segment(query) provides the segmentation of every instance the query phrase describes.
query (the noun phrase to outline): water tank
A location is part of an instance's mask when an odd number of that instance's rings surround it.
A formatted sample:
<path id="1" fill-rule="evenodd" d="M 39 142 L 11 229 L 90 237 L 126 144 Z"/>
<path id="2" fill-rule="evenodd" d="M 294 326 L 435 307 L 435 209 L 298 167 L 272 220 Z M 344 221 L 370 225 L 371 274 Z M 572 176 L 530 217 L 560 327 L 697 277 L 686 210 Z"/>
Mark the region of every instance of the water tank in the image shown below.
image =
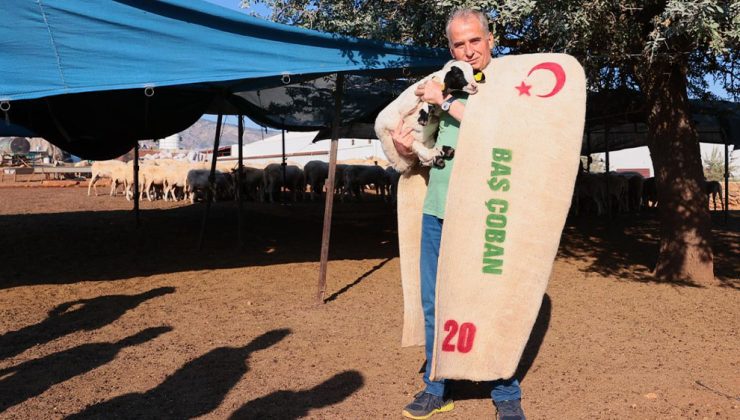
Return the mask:
<path id="1" fill-rule="evenodd" d="M 159 150 L 179 150 L 180 148 L 181 137 L 180 134 L 174 134 L 163 139 L 159 140 Z"/>
<path id="2" fill-rule="evenodd" d="M 22 137 L 8 137 L 4 138 L 0 138 L 0 154 L 9 155 L 24 155 L 29 153 L 30 149 L 30 143 L 26 138 Z"/>

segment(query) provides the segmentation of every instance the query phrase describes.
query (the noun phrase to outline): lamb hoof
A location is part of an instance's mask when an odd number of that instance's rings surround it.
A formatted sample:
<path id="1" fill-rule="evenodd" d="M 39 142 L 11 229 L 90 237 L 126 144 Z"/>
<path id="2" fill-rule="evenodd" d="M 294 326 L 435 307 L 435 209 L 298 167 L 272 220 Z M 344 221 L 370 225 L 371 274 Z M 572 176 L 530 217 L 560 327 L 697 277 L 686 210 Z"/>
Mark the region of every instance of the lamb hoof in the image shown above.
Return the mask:
<path id="1" fill-rule="evenodd" d="M 436 157 L 433 162 L 433 167 L 438 169 L 442 169 L 447 165 L 441 156 L 440 157 Z"/>
<path id="2" fill-rule="evenodd" d="M 442 146 L 442 157 L 446 160 L 450 160 L 454 158 L 455 153 L 455 149 L 449 146 Z"/>

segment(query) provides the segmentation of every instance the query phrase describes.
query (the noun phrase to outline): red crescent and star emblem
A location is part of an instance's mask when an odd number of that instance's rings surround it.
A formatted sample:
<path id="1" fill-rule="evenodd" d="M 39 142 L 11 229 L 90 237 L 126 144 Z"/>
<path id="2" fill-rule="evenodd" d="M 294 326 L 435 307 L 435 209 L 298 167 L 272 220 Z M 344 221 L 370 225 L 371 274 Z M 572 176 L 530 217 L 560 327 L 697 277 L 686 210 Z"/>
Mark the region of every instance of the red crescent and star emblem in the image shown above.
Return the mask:
<path id="1" fill-rule="evenodd" d="M 554 62 L 543 62 L 533 67 L 526 76 L 530 75 L 537 70 L 548 70 L 554 74 L 556 81 L 555 85 L 549 93 L 542 95 L 535 95 L 539 97 L 546 98 L 556 95 L 563 87 L 566 80 L 566 76 L 562 66 Z M 529 85 L 522 81 L 520 85 L 515 87 L 519 92 L 519 96 L 525 95 L 527 96 L 531 96 L 530 91 L 533 85 Z"/>

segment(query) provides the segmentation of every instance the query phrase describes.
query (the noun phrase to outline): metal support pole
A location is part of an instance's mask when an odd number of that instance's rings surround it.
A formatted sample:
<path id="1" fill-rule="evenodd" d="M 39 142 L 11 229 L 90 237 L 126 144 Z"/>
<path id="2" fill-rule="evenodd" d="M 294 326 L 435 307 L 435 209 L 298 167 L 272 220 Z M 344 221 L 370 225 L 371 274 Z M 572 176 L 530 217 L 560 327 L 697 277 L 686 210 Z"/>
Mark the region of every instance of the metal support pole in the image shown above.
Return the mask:
<path id="1" fill-rule="evenodd" d="M 606 184 L 607 206 L 607 214 L 608 220 L 612 220 L 612 205 L 610 191 L 610 184 L 609 180 L 610 164 L 609 145 L 608 132 L 609 131 L 608 126 L 605 126 L 604 136 L 606 153 L 605 154 L 605 180 Z"/>
<path id="2" fill-rule="evenodd" d="M 321 250 L 320 265 L 317 299 L 317 304 L 323 304 L 326 288 L 326 280 L 328 260 L 329 244 L 334 194 L 333 194 L 336 166 L 338 146 L 339 130 L 341 122 L 341 113 L 342 101 L 344 78 L 344 74 L 338 73 L 336 78 L 334 116 L 332 124 L 332 136 L 330 150 L 330 160 L 328 177 L 327 182 L 327 192 L 326 196 Z"/>
<path id="3" fill-rule="evenodd" d="M 286 171 L 287 173 L 287 163 L 285 143 L 285 129 L 282 129 L 282 161 L 281 165 L 282 171 L 282 189 L 280 193 L 280 199 L 281 203 L 284 202 L 283 190 L 287 190 L 287 181 L 286 183 L 287 176 Z M 283 123 L 284 125 L 284 118 Z"/>
<path id="4" fill-rule="evenodd" d="M 728 222 L 729 200 L 729 147 L 727 142 L 727 138 L 725 135 L 724 154 L 725 159 L 724 176 L 724 211 L 724 222 L 726 226 Z"/>
<path id="5" fill-rule="evenodd" d="M 215 174 L 217 159 L 223 116 L 219 112 L 217 119 L 217 125 L 214 140 L 214 144 L 211 162 L 211 168 L 209 176 L 209 187 L 206 192 L 206 206 L 203 215 L 199 240 L 198 249 L 201 250 L 205 233 L 207 220 L 213 196 L 213 192 L 215 191 Z"/>
<path id="6" fill-rule="evenodd" d="M 236 181 L 237 186 L 235 195 L 238 205 L 238 239 L 240 247 L 244 245 L 242 233 L 243 227 L 242 200 L 243 176 L 243 145 L 244 125 L 243 116 L 238 114 L 238 165 Z"/>
<path id="7" fill-rule="evenodd" d="M 139 142 L 137 141 L 134 148 L 133 180 L 134 210 L 136 221 L 136 226 L 139 227 L 140 225 L 139 188 Z M 124 192 L 126 195 L 127 193 L 125 190 Z"/>

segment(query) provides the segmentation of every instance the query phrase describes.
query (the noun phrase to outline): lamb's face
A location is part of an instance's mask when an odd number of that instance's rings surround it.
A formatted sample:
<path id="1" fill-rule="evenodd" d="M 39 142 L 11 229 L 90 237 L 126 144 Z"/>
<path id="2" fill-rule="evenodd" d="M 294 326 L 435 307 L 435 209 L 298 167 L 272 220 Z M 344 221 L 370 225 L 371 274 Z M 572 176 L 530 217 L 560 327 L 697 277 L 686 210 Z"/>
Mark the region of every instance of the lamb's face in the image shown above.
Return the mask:
<path id="1" fill-rule="evenodd" d="M 447 90 L 454 91 L 463 91 L 469 94 L 476 94 L 477 92 L 478 86 L 474 76 L 474 71 L 471 65 L 463 61 L 451 61 L 445 65 L 445 70 L 444 83 Z"/>

